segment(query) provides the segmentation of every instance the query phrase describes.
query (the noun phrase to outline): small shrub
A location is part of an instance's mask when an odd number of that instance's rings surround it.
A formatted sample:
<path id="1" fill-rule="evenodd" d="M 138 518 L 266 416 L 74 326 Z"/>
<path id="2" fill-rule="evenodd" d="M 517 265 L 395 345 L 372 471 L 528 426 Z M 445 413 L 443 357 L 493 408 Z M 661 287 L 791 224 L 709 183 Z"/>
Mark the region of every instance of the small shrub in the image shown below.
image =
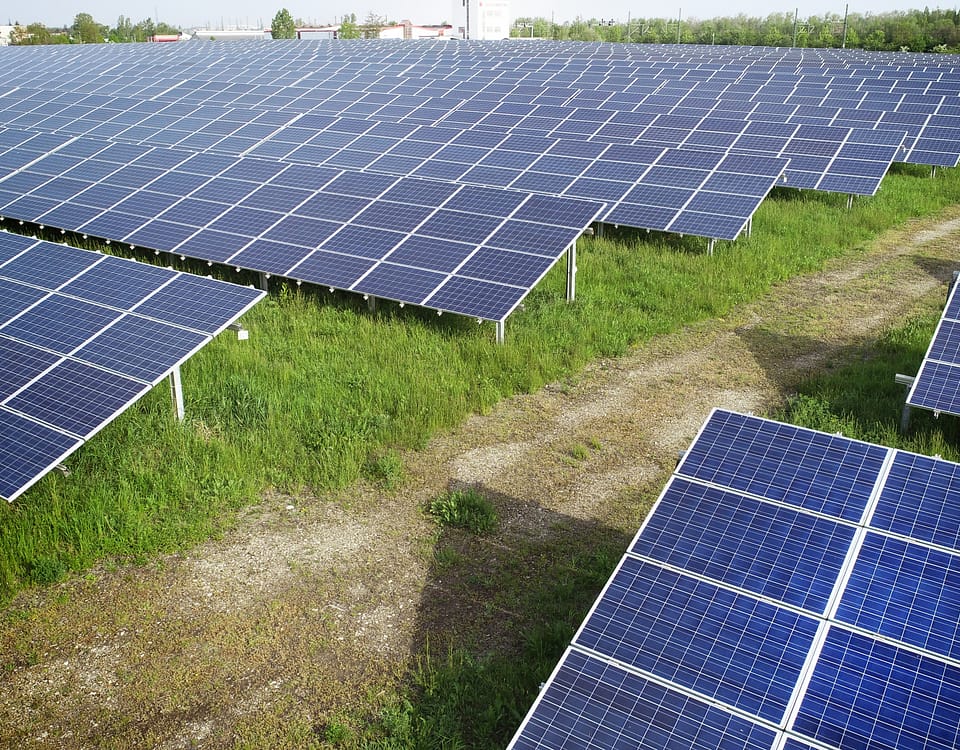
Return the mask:
<path id="1" fill-rule="evenodd" d="M 28 579 L 35 584 L 44 585 L 55 583 L 65 576 L 67 569 L 64 563 L 60 559 L 44 556 L 36 559 L 29 564 L 27 568 Z"/>
<path id="2" fill-rule="evenodd" d="M 460 489 L 442 495 L 431 502 L 428 511 L 441 526 L 447 525 L 466 529 L 478 535 L 484 535 L 494 530 L 498 521 L 497 515 L 490 501 L 474 488 Z"/>

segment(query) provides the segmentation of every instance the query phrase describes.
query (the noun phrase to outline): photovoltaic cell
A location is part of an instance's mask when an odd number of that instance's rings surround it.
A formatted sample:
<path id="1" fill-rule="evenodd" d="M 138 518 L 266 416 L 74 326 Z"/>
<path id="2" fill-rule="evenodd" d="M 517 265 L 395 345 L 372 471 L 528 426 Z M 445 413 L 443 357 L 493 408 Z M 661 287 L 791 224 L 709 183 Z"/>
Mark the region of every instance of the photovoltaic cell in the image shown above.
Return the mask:
<path id="1" fill-rule="evenodd" d="M 895 456 L 870 524 L 877 528 L 951 549 L 960 549 L 960 506 L 956 501 L 960 488 L 960 468 L 955 463 L 899 451 Z"/>
<path id="2" fill-rule="evenodd" d="M 0 233 L 0 247 L 20 251 L 0 267 L 0 490 L 6 499 L 13 500 L 172 370 L 263 296 L 263 292 L 48 242 L 21 238 Z M 187 330 L 178 323 L 184 320 L 201 324 L 201 331 Z M 123 311 L 134 308 L 149 313 L 153 318 Z M 13 281 L 2 277 L 8 271 L 23 281 Z"/>
<path id="3" fill-rule="evenodd" d="M 541 694 L 532 714 L 509 747 L 519 750 L 584 747 L 625 749 L 630 748 L 661 748 L 680 746 L 694 750 L 765 750 L 771 747 L 776 733 L 720 708 L 638 675 L 620 666 L 575 650 L 568 650 Z"/>

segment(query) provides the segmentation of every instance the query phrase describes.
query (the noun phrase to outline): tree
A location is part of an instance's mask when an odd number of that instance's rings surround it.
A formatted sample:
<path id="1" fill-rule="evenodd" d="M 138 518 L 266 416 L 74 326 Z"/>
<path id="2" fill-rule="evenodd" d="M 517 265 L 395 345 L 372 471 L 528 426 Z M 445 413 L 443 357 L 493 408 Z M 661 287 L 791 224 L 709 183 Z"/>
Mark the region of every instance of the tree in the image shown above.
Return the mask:
<path id="1" fill-rule="evenodd" d="M 370 11 L 361 27 L 362 37 L 369 39 L 379 38 L 381 29 L 387 24 L 386 18 L 379 15 L 372 11 Z"/>
<path id="2" fill-rule="evenodd" d="M 101 43 L 107 38 L 108 32 L 106 27 L 97 23 L 89 13 L 78 13 L 75 17 L 71 30 L 75 41 L 81 43 Z"/>
<path id="3" fill-rule="evenodd" d="M 360 29 L 357 23 L 355 14 L 351 14 L 349 17 L 344 16 L 340 24 L 338 36 L 339 39 L 359 39 L 361 35 Z"/>
<path id="4" fill-rule="evenodd" d="M 273 19 L 271 26 L 272 39 L 292 39 L 297 37 L 296 26 L 290 13 L 286 8 L 282 8 L 277 13 Z"/>

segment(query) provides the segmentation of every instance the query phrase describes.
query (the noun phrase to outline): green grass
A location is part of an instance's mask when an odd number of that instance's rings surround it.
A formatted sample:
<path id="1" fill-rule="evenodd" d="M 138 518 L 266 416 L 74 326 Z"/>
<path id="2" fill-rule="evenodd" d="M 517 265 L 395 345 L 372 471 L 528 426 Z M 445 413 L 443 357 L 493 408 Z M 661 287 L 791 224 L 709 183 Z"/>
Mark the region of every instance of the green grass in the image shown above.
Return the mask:
<path id="1" fill-rule="evenodd" d="M 584 238 L 578 244 L 578 299 L 572 306 L 564 302 L 565 268 L 559 263 L 508 322 L 506 344 L 494 345 L 492 326 L 455 316 L 382 303 L 373 315 L 356 295 L 279 288 L 243 318 L 252 338 L 244 343 L 225 333 L 182 367 L 188 419 L 182 426 L 173 420 L 166 385 L 158 387 L 69 459 L 70 477 L 53 472 L 13 504 L 0 507 L 0 602 L 26 585 L 48 582 L 102 560 L 137 560 L 156 553 L 187 548 L 230 527 L 238 509 L 257 503 L 266 487 L 292 493 L 349 486 L 391 449 L 422 447 L 437 431 L 460 423 L 468 414 L 486 411 L 502 398 L 566 378 L 595 357 L 619 355 L 632 345 L 699 320 L 724 315 L 743 302 L 756 298 L 780 280 L 821 267 L 827 258 L 858 251 L 881 230 L 960 201 L 960 170 L 945 170 L 932 182 L 921 169 L 901 168 L 888 175 L 877 198 L 860 200 L 847 212 L 844 197 L 786 191 L 766 201 L 755 217 L 753 237 L 718 245 L 715 256 L 706 256 L 704 240 L 611 230 L 602 238 Z M 396 479 L 396 467 L 381 465 L 385 483 Z"/>

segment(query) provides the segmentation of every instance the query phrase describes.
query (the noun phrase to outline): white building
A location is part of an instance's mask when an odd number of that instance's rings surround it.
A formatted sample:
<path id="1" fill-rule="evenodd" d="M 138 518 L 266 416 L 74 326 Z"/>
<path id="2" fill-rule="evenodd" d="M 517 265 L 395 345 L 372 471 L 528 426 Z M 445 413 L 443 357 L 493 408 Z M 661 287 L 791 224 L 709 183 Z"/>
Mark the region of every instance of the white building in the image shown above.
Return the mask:
<path id="1" fill-rule="evenodd" d="M 510 0 L 453 0 L 453 29 L 460 38 L 475 40 L 493 40 L 509 38 L 512 20 Z"/>
<path id="2" fill-rule="evenodd" d="M 0 46 L 5 46 L 9 44 L 12 32 L 16 27 L 12 25 L 0 25 Z"/>

